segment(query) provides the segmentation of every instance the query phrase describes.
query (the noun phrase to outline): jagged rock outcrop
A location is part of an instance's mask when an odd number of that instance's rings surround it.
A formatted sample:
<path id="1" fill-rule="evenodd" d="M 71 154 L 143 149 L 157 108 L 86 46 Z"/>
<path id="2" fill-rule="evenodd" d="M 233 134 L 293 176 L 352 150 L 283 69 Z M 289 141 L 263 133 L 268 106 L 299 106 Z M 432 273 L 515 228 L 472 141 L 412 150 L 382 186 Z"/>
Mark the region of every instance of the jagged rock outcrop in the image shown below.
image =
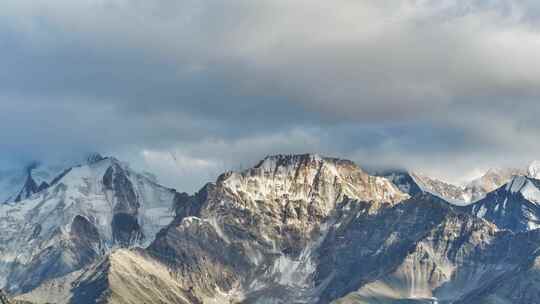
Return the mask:
<path id="1" fill-rule="evenodd" d="M 0 171 L 0 204 L 18 202 L 29 198 L 36 193 L 42 191 L 48 187 L 51 179 L 58 173 L 55 168 L 45 166 L 41 166 L 38 162 L 31 162 L 23 168 Z"/>
<path id="2" fill-rule="evenodd" d="M 47 183 L 41 185 L 43 186 L 38 186 L 37 184 L 32 177 L 31 171 L 29 171 L 25 182 L 22 189 L 21 190 L 14 200 L 16 202 L 29 198 L 32 195 L 38 192 L 38 189 L 43 189 L 47 187 Z"/>

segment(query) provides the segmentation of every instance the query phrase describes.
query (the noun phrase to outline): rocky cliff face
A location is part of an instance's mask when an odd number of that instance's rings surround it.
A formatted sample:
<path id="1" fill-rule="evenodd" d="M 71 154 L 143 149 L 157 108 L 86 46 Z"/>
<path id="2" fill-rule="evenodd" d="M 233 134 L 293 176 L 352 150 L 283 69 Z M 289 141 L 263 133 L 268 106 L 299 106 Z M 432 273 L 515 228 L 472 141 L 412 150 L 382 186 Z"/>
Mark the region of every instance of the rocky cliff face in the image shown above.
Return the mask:
<path id="1" fill-rule="evenodd" d="M 459 304 L 474 303 L 485 304 L 498 303 L 505 304 L 522 304 L 537 303 L 540 290 L 539 278 L 540 262 L 540 258 L 536 252 L 532 256 L 524 258 L 520 266 L 512 271 L 491 280 L 481 288 L 469 294 L 455 303 Z M 535 231 L 530 233 L 538 234 Z"/>

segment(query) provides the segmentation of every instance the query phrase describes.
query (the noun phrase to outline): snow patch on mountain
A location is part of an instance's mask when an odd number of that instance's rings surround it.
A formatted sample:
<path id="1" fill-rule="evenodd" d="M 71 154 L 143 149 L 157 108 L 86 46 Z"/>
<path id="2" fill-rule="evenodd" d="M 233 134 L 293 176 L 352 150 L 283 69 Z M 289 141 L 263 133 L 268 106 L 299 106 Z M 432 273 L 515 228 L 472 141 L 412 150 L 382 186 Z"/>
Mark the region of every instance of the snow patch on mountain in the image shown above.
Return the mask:
<path id="1" fill-rule="evenodd" d="M 524 197 L 528 200 L 535 203 L 540 203 L 540 189 L 535 185 L 531 182 L 528 182 L 523 188 L 521 191 Z"/>
<path id="2" fill-rule="evenodd" d="M 540 160 L 535 160 L 529 165 L 528 170 L 528 175 L 533 178 L 538 179 L 540 179 Z"/>
<path id="3" fill-rule="evenodd" d="M 520 193 L 526 199 L 531 202 L 536 203 L 540 203 L 540 190 L 537 183 L 533 182 L 532 180 L 527 177 L 523 176 L 517 176 L 506 186 L 506 190 L 513 194 Z"/>

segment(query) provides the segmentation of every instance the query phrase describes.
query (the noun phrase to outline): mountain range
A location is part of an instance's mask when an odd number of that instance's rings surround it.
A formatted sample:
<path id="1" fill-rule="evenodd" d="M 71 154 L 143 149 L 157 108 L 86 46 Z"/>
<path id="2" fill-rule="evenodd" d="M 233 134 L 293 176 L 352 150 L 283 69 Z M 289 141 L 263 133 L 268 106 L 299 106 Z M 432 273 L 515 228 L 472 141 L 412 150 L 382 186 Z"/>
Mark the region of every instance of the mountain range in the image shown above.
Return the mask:
<path id="1" fill-rule="evenodd" d="M 0 303 L 74 303 L 147 304 L 210 303 L 337 303 L 342 304 L 379 303 L 532 304 L 540 301 L 540 162 L 534 162 L 528 169 L 492 169 L 479 178 L 464 185 L 453 185 L 419 173 L 400 170 L 369 173 L 351 161 L 312 154 L 268 156 L 252 167 L 238 172 L 226 172 L 193 194 L 182 193 L 162 185 L 119 160 L 95 154 L 82 164 L 62 168 L 51 168 L 31 164 L 21 173 L 4 172 L 1 176 L 0 238 Z"/>

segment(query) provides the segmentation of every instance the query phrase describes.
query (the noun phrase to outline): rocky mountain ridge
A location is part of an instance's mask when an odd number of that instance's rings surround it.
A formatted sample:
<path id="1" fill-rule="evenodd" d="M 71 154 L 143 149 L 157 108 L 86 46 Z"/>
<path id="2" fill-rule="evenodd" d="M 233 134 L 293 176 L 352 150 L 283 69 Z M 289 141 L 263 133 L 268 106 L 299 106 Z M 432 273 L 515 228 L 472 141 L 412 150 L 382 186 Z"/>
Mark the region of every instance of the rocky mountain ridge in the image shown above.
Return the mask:
<path id="1" fill-rule="evenodd" d="M 528 176 L 532 177 L 536 173 L 534 163 L 526 170 L 510 168 L 496 168 L 490 169 L 483 175 L 463 185 L 456 185 L 446 182 L 415 172 L 403 170 L 396 170 L 384 171 L 377 174 L 390 180 L 403 192 L 413 196 L 420 193 L 429 193 L 439 197 L 453 204 L 461 206 L 467 205 L 481 200 L 489 193 L 508 183 L 515 176 Z"/>
<path id="2" fill-rule="evenodd" d="M 85 167 L 72 169 L 38 197 L 48 198 L 53 189 L 74 199 L 96 194 L 114 207 L 98 216 L 107 217 L 103 223 L 96 222 L 97 215 L 80 208 L 70 213 L 65 212 L 66 199 L 60 210 L 68 218 L 70 239 L 63 239 L 64 250 L 54 251 L 56 242 L 48 238 L 52 251 L 61 255 L 86 252 L 87 260 L 52 276 L 41 277 L 32 272 L 25 273 L 42 279 L 31 285 L 20 276 L 9 276 L 24 284 L 17 286 L 8 284 L 18 299 L 41 303 L 110 303 L 115 304 L 168 303 L 349 303 L 448 303 L 532 304 L 540 285 L 535 281 L 540 244 L 540 231 L 530 224 L 534 219 L 525 212 L 509 212 L 536 203 L 537 181 L 532 177 L 518 176 L 470 206 L 459 206 L 421 188 L 433 183 L 415 176 L 401 174 L 401 179 L 372 176 L 350 161 L 307 154 L 269 156 L 251 168 L 238 172 L 226 172 L 193 195 L 178 193 L 149 181 L 114 159 L 103 159 Z M 500 210 L 505 197 L 511 197 L 506 207 L 508 217 L 496 217 L 495 206 Z M 151 209 L 164 216 L 161 221 L 148 220 L 145 216 Z M 28 200 L 8 208 L 28 206 Z M 170 206 L 169 214 L 161 212 L 164 205 Z M 59 189 L 60 185 L 68 189 L 77 189 L 76 193 Z M 47 259 L 46 265 L 67 265 L 50 263 L 56 259 Z M 156 197 L 167 197 L 156 204 Z M 14 208 L 4 213 L 14 215 Z M 33 251 L 35 244 L 24 250 Z"/>

